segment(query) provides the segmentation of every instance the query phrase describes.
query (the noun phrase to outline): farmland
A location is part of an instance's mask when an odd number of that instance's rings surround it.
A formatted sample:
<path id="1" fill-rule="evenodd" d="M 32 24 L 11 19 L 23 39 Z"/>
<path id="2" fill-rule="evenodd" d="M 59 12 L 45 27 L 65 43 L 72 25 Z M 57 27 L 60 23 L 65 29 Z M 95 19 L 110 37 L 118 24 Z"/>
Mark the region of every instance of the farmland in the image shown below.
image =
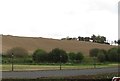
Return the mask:
<path id="1" fill-rule="evenodd" d="M 85 56 L 88 56 L 89 54 L 89 50 L 95 48 L 103 49 L 107 50 L 113 47 L 114 47 L 114 46 L 103 44 L 94 43 L 90 42 L 79 41 L 73 40 L 61 40 L 48 38 L 34 37 L 22 37 L 16 36 L 6 35 L 2 35 L 2 52 L 4 53 L 8 50 L 15 47 L 21 47 L 25 49 L 30 53 L 28 54 L 32 54 L 33 52 L 34 51 L 39 48 L 44 50 L 48 52 L 55 48 L 59 48 L 65 50 L 67 52 L 77 52 L 81 51 Z"/>
<path id="2" fill-rule="evenodd" d="M 118 67 L 118 66 L 117 62 L 113 63 L 107 61 L 102 63 L 96 60 L 96 65 L 94 65 L 94 61 L 93 57 L 89 57 L 89 51 L 92 49 L 96 48 L 100 49 L 109 50 L 109 49 L 114 47 L 116 46 L 106 45 L 108 44 L 103 44 L 88 42 L 73 40 L 61 40 L 48 38 L 34 37 L 22 37 L 6 35 L 3 35 L 2 38 L 2 50 L 3 54 L 7 54 L 5 53 L 10 49 L 14 48 L 15 47 L 19 47 L 23 48 L 29 52 L 29 56 L 26 58 L 18 58 L 14 57 L 14 71 L 29 71 L 44 71 L 44 70 L 48 71 L 48 70 L 52 71 L 56 70 L 59 71 L 60 67 L 60 63 L 49 63 L 43 62 L 45 63 L 39 62 L 41 63 L 35 63 L 32 57 L 33 52 L 37 49 L 42 49 L 46 51 L 47 53 L 56 48 L 59 48 L 65 50 L 67 53 L 72 52 L 76 52 L 74 53 L 81 52 L 84 54 L 85 58 L 79 63 L 73 63 L 68 60 L 66 63 L 62 63 L 61 66 L 62 70 L 77 70 L 92 69 L 90 70 L 97 68 L 97 69 L 104 68 L 111 68 Z M 5 72 L 11 72 L 12 64 L 12 58 L 10 57 L 5 57 L 1 60 L 4 61 L 2 65 L 1 64 L 2 69 L 1 70 Z"/>

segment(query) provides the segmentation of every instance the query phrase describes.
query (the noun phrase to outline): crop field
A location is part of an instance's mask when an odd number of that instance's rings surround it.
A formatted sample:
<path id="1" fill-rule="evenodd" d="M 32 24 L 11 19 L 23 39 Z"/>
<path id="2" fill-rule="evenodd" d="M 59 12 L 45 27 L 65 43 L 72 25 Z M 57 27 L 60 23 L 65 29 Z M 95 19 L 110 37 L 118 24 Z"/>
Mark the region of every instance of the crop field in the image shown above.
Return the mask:
<path id="1" fill-rule="evenodd" d="M 103 49 L 107 50 L 114 47 L 114 46 L 103 44 L 88 42 L 81 41 L 71 40 L 72 41 L 68 40 L 63 40 L 51 39 L 47 38 L 33 37 L 25 37 L 9 36 L 3 35 L 2 38 L 2 49 L 3 53 L 10 49 L 14 47 L 21 47 L 27 50 L 30 54 L 31 55 L 35 50 L 39 48 L 44 50 L 48 52 L 49 52 L 53 49 L 55 48 L 59 48 L 65 50 L 67 52 L 77 52 L 81 51 L 85 56 L 88 56 L 89 54 L 89 50 L 95 48 Z"/>

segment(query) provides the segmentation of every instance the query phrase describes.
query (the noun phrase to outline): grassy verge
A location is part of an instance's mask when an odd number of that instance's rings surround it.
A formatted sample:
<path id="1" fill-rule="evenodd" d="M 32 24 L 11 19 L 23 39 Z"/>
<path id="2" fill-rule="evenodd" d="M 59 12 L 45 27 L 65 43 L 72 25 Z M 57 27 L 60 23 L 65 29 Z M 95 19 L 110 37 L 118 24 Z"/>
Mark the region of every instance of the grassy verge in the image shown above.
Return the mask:
<path id="1" fill-rule="evenodd" d="M 60 68 L 59 64 L 51 65 L 23 65 L 19 64 L 21 65 L 17 64 L 14 64 L 14 71 L 26 71 L 39 70 L 58 70 Z M 94 65 L 90 64 L 62 64 L 62 69 L 85 69 L 94 68 Z M 119 65 L 116 63 L 112 63 L 114 64 L 97 64 L 96 67 L 97 68 L 113 67 L 117 67 Z M 2 70 L 3 71 L 11 71 L 11 66 L 13 65 L 9 64 L 3 64 L 2 66 L 1 64 Z"/>

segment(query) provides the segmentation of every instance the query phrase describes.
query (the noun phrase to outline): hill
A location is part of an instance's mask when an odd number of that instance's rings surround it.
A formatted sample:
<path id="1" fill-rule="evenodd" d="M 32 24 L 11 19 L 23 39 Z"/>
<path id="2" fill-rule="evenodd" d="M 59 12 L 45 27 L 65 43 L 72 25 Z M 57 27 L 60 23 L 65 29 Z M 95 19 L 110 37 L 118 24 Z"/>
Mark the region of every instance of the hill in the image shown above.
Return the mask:
<path id="1" fill-rule="evenodd" d="M 113 46 L 108 45 L 104 44 L 101 44 L 89 42 L 80 41 L 72 40 L 65 40 L 51 39 L 47 38 L 35 37 L 22 37 L 16 36 L 6 35 L 2 35 L 2 40 L 1 39 L 0 41 L 2 41 L 2 49 L 3 53 L 4 53 L 8 50 L 14 47 L 21 47 L 29 51 L 30 54 L 34 53 L 32 52 L 39 48 L 44 50 L 48 52 L 55 48 L 60 48 L 68 52 L 78 52 L 80 51 L 86 55 L 87 55 L 89 54 L 89 50 L 94 48 L 98 48 L 107 50 L 113 47 Z"/>

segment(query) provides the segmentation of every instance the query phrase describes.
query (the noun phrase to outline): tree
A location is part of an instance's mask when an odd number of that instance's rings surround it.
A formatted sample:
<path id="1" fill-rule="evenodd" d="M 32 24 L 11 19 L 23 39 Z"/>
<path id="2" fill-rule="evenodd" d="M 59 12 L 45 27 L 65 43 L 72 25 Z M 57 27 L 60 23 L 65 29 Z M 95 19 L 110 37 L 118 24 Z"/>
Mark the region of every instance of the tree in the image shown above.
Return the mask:
<path id="1" fill-rule="evenodd" d="M 95 49 L 92 49 L 89 51 L 90 57 L 97 57 L 97 55 L 99 51 L 99 49 L 97 48 L 93 48 Z"/>
<path id="2" fill-rule="evenodd" d="M 106 50 L 102 49 L 99 50 L 104 54 L 105 58 L 105 61 L 108 61 L 108 54 Z"/>
<path id="3" fill-rule="evenodd" d="M 118 46 L 118 62 L 120 62 L 120 46 Z"/>
<path id="4" fill-rule="evenodd" d="M 32 55 L 33 59 L 33 61 L 37 63 L 44 62 L 48 61 L 47 60 L 47 54 L 44 50 L 38 49 L 33 53 L 33 57 Z"/>
<path id="5" fill-rule="evenodd" d="M 108 60 L 113 62 L 117 62 L 118 60 L 118 48 L 112 48 L 108 50 Z"/>
<path id="6" fill-rule="evenodd" d="M 93 34 L 91 37 L 91 38 L 93 41 L 94 42 L 100 43 L 104 44 L 106 40 L 106 37 L 98 35 L 99 36 L 97 36 Z"/>
<path id="7" fill-rule="evenodd" d="M 90 37 L 85 37 L 84 40 L 86 41 L 90 41 Z"/>
<path id="8" fill-rule="evenodd" d="M 115 39 L 114 42 L 116 45 L 118 43 Z"/>
<path id="9" fill-rule="evenodd" d="M 76 58 L 76 54 L 74 52 L 70 52 L 68 55 L 70 61 L 74 62 Z"/>
<path id="10" fill-rule="evenodd" d="M 120 45 L 120 38 L 118 41 L 118 45 Z"/>
<path id="11" fill-rule="evenodd" d="M 84 57 L 82 53 L 80 52 L 77 53 L 75 58 L 76 62 L 81 62 L 82 61 Z"/>
<path id="12" fill-rule="evenodd" d="M 78 36 L 78 40 L 80 41 L 84 41 L 84 37 L 82 37 Z"/>
<path id="13" fill-rule="evenodd" d="M 91 39 L 94 41 L 92 42 L 96 42 L 96 36 L 93 34 L 91 37 Z"/>
<path id="14" fill-rule="evenodd" d="M 104 62 L 106 60 L 105 55 L 103 51 L 99 51 L 97 57 L 97 58 L 100 62 Z"/>
<path id="15" fill-rule="evenodd" d="M 23 48 L 19 47 L 13 47 L 15 48 L 11 48 L 11 49 L 7 51 L 6 56 L 7 56 L 11 57 L 13 52 L 15 58 L 16 57 L 24 57 L 28 56 L 28 51 Z"/>
<path id="16" fill-rule="evenodd" d="M 100 43 L 101 41 L 101 36 L 99 34 L 97 37 L 96 35 L 96 39 L 95 37 L 97 43 Z"/>
<path id="17" fill-rule="evenodd" d="M 63 50 L 58 48 L 56 48 L 52 50 L 49 54 L 49 58 L 51 62 L 58 63 L 60 62 L 60 58 L 61 59 L 61 62 L 65 63 L 68 61 L 68 57 L 66 51 Z M 60 57 L 60 56 L 61 56 L 62 57 Z"/>
<path id="18" fill-rule="evenodd" d="M 95 41 L 98 43 L 104 44 L 106 40 L 106 37 L 98 35 L 98 36 L 95 37 Z"/>

